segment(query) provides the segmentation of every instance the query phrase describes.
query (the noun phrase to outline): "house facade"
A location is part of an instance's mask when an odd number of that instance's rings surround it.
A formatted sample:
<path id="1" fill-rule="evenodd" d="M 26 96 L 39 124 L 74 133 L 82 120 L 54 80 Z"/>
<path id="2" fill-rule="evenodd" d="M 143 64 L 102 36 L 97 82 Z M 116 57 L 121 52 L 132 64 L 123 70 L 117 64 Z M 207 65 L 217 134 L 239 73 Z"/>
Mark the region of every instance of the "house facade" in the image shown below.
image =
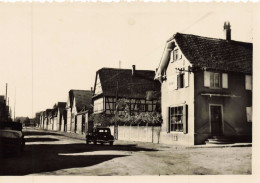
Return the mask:
<path id="1" fill-rule="evenodd" d="M 51 118 L 52 114 L 51 116 L 52 109 L 46 109 L 44 117 L 44 129 L 51 130 L 52 128 Z"/>
<path id="2" fill-rule="evenodd" d="M 57 112 L 57 118 L 56 123 L 55 127 L 56 125 L 56 130 L 63 131 L 64 131 L 64 125 L 66 118 L 64 115 L 65 112 L 66 114 L 65 106 L 66 108 L 66 102 L 59 102 L 56 104 Z"/>
<path id="3" fill-rule="evenodd" d="M 83 133 L 85 126 L 86 120 L 89 118 L 86 118 L 86 114 L 91 108 L 92 110 L 92 91 L 90 90 L 70 90 L 66 106 L 67 114 L 67 132 Z"/>
<path id="4" fill-rule="evenodd" d="M 61 124 L 60 127 L 61 125 L 60 131 L 62 131 L 66 132 L 67 130 L 67 117 L 66 104 L 65 105 L 65 109 L 61 112 L 60 113 L 61 117 L 60 115 Z"/>
<path id="5" fill-rule="evenodd" d="M 161 142 L 173 144 L 191 145 L 202 144 L 210 138 L 215 137 L 223 138 L 227 137 L 246 138 L 251 138 L 252 134 L 252 43 L 248 43 L 231 40 L 231 31 L 229 23 L 225 23 L 224 27 L 225 39 L 220 39 L 210 38 L 187 34 L 177 33 L 167 41 L 166 48 L 156 74 L 155 79 L 160 81 L 162 84 L 161 90 L 163 123 L 160 137 Z"/>
<path id="6" fill-rule="evenodd" d="M 40 114 L 40 128 L 44 128 L 45 122 L 44 124 L 45 116 L 45 111 L 41 111 Z"/>

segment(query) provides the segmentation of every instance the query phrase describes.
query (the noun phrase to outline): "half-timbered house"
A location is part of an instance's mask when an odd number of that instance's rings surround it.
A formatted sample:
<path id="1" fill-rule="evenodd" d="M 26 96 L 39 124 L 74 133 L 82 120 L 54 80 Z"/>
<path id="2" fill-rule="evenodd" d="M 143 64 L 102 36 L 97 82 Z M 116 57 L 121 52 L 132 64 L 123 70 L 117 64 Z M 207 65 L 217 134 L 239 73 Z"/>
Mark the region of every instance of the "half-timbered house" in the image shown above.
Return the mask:
<path id="1" fill-rule="evenodd" d="M 136 112 L 151 112 L 160 110 L 160 98 L 159 100 L 160 93 L 160 83 L 154 80 L 155 71 L 147 70 L 136 70 L 134 64 L 132 70 L 130 69 L 103 68 L 96 72 L 96 77 L 95 81 L 93 101 L 94 105 L 94 113 L 103 113 L 107 115 L 114 115 L 116 108 L 116 101 L 121 98 L 126 99 L 130 107 L 130 113 L 133 114 Z M 153 93 L 157 93 L 158 95 L 151 95 Z M 119 111 L 119 114 L 123 113 L 123 111 Z M 152 97 L 148 97 L 150 95 Z"/>

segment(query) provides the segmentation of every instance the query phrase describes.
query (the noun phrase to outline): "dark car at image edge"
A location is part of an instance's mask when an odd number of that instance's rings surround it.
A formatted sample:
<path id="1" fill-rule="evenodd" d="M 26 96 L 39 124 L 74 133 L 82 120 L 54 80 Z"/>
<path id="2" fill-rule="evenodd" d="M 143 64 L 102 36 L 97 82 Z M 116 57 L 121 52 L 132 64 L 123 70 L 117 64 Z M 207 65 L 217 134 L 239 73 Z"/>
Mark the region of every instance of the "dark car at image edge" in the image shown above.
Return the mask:
<path id="1" fill-rule="evenodd" d="M 13 154 L 18 155 L 24 150 L 25 142 L 24 136 L 22 130 L 22 124 L 17 122 L 0 122 L 0 155 L 2 155 Z"/>

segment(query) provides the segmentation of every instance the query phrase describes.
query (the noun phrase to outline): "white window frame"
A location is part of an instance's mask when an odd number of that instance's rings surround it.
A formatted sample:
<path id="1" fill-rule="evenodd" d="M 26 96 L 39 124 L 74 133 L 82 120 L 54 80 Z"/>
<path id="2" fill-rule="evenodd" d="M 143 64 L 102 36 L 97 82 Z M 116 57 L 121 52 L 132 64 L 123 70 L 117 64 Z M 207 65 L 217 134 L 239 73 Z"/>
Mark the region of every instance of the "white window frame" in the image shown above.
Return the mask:
<path id="1" fill-rule="evenodd" d="M 186 130 L 185 131 L 184 127 L 187 128 L 188 121 L 187 120 L 187 105 L 185 104 L 180 104 L 182 105 L 171 106 L 170 105 L 168 109 L 169 111 L 169 116 L 168 123 L 169 133 L 173 132 L 174 133 L 183 133 L 187 134 L 188 129 Z M 182 115 L 180 114 L 171 114 L 171 109 L 174 108 L 179 108 L 177 107 L 182 107 Z M 172 117 L 176 116 L 180 115 L 182 120 L 181 123 L 172 123 Z M 175 125 L 174 124 L 178 126 L 178 125 L 182 125 L 182 130 L 178 131 L 177 130 L 173 130 L 171 126 L 173 125 L 171 124 Z M 184 124 L 185 122 L 185 126 Z"/>

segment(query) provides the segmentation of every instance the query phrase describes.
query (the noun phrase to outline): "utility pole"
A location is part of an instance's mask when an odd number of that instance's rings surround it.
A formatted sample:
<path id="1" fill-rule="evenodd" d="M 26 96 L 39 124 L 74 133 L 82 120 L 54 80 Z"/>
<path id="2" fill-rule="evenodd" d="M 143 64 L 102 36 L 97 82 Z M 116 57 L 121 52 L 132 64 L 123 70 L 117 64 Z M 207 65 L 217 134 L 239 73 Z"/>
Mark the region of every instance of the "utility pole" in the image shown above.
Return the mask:
<path id="1" fill-rule="evenodd" d="M 16 86 L 15 88 L 15 94 L 14 107 L 14 121 L 15 119 L 15 111 L 16 99 Z"/>
<path id="2" fill-rule="evenodd" d="M 6 93 L 5 98 L 6 98 L 5 102 L 7 105 L 7 94 L 8 88 L 8 84 L 6 82 Z"/>

